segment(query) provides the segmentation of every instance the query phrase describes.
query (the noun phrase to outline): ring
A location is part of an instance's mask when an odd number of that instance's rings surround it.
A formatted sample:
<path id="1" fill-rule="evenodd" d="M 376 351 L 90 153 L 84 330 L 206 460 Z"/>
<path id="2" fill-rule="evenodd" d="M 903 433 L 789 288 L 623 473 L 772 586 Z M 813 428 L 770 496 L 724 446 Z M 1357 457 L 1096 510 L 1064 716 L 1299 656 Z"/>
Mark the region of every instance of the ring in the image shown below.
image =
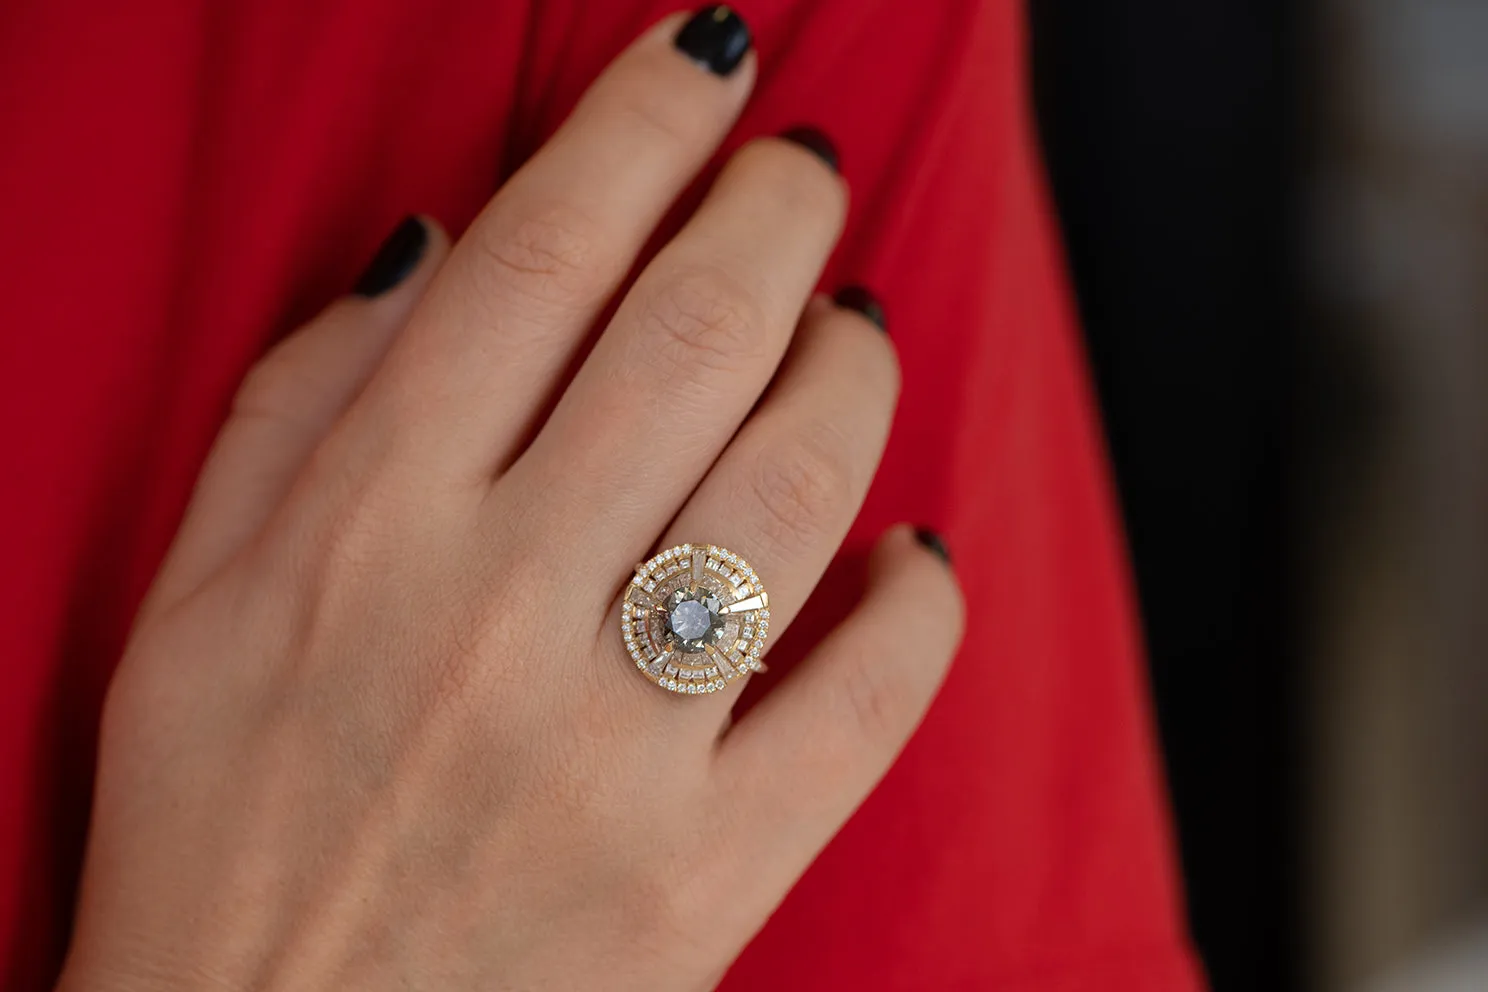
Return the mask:
<path id="1" fill-rule="evenodd" d="M 620 617 L 623 642 L 638 670 L 650 681 L 669 691 L 686 694 L 715 693 L 746 674 L 764 670 L 761 655 L 769 627 L 768 596 L 753 568 L 742 558 L 722 547 L 685 544 L 668 549 L 636 567 L 635 575 L 627 587 Z"/>

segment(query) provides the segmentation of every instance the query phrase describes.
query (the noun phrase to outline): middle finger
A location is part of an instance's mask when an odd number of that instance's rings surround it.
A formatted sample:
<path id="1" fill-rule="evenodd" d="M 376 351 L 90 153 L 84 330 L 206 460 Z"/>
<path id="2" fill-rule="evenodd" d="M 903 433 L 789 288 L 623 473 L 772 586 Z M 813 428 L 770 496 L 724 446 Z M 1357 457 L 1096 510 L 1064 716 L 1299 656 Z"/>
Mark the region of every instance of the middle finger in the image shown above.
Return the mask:
<path id="1" fill-rule="evenodd" d="M 762 138 L 745 146 L 727 165 L 693 218 L 644 270 L 534 442 L 497 489 L 512 493 L 541 493 L 542 513 L 536 524 L 569 547 L 583 546 L 625 566 L 648 548 L 727 443 L 770 380 L 840 232 L 846 208 L 846 187 L 820 156 L 796 141 Z"/>

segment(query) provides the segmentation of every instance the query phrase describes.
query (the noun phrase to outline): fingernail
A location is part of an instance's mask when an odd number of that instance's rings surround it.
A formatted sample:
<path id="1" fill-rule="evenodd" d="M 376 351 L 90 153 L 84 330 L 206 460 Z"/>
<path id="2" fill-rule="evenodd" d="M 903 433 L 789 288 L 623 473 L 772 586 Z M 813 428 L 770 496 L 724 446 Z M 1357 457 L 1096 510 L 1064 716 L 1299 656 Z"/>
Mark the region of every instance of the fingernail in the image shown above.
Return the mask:
<path id="1" fill-rule="evenodd" d="M 679 31 L 674 41 L 675 47 L 693 61 L 718 76 L 727 76 L 735 70 L 749 49 L 751 42 L 750 31 L 741 18 L 727 5 L 710 5 L 699 10 Z"/>
<path id="2" fill-rule="evenodd" d="M 356 283 L 353 291 L 355 295 L 369 298 L 378 296 L 394 288 L 416 269 L 427 248 L 429 240 L 428 231 L 420 218 L 411 216 L 404 219 L 384 241 Z"/>
<path id="3" fill-rule="evenodd" d="M 951 558 L 947 545 L 941 536 L 934 531 L 924 527 L 916 528 L 915 537 L 918 542 L 937 556 L 946 564 L 950 564 Z"/>
<path id="4" fill-rule="evenodd" d="M 883 308 L 876 298 L 864 287 L 854 285 L 841 288 L 834 295 L 834 300 L 838 306 L 859 312 L 865 316 L 877 326 L 879 330 L 886 331 L 886 318 Z"/>
<path id="5" fill-rule="evenodd" d="M 789 129 L 779 136 L 784 139 L 797 143 L 813 153 L 835 172 L 839 171 L 839 158 L 835 147 L 825 134 L 815 128 L 802 126 Z"/>

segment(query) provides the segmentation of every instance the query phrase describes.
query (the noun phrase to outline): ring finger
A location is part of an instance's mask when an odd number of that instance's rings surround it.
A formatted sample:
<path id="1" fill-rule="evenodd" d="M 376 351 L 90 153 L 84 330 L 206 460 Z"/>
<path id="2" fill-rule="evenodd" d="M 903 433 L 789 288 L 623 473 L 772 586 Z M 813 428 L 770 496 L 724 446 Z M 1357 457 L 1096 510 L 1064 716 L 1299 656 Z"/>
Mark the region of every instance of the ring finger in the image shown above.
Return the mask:
<path id="1" fill-rule="evenodd" d="M 659 544 L 662 549 L 685 543 L 713 543 L 745 555 L 768 592 L 769 637 L 777 638 L 802 607 L 836 553 L 863 502 L 885 445 L 898 393 L 898 367 L 890 340 L 864 315 L 817 296 L 809 306 L 776 382 L 681 511 Z M 600 634 L 605 647 L 596 656 L 663 705 L 672 701 L 639 678 L 620 648 L 613 621 Z M 715 729 L 737 695 L 732 691 L 684 704 L 701 725 Z"/>

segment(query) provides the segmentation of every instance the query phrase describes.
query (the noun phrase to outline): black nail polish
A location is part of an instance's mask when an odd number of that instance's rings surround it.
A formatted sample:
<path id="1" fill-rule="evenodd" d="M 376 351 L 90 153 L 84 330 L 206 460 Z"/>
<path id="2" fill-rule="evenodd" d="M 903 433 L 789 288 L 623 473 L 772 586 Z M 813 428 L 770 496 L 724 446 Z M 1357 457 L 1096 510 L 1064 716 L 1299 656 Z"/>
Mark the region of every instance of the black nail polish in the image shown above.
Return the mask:
<path id="1" fill-rule="evenodd" d="M 802 126 L 792 128 L 782 133 L 780 137 L 800 145 L 815 154 L 834 172 L 839 172 L 839 158 L 836 148 L 827 136 L 816 128 Z"/>
<path id="2" fill-rule="evenodd" d="M 429 236 L 425 224 L 417 217 L 411 216 L 404 219 L 385 240 L 355 285 L 354 294 L 369 298 L 378 296 L 396 287 L 418 266 L 428 246 Z"/>
<path id="3" fill-rule="evenodd" d="M 864 315 L 882 331 L 886 331 L 886 318 L 883 308 L 876 298 L 864 287 L 855 285 L 841 288 L 834 295 L 834 300 L 838 306 L 856 311 Z"/>
<path id="4" fill-rule="evenodd" d="M 948 565 L 952 559 L 944 540 L 934 531 L 924 527 L 916 528 L 915 535 L 917 541 L 932 552 Z"/>
<path id="5" fill-rule="evenodd" d="M 674 41 L 675 47 L 689 58 L 717 76 L 727 76 L 735 70 L 749 49 L 751 42 L 750 31 L 741 18 L 727 5 L 710 5 L 699 10 L 679 31 Z"/>

